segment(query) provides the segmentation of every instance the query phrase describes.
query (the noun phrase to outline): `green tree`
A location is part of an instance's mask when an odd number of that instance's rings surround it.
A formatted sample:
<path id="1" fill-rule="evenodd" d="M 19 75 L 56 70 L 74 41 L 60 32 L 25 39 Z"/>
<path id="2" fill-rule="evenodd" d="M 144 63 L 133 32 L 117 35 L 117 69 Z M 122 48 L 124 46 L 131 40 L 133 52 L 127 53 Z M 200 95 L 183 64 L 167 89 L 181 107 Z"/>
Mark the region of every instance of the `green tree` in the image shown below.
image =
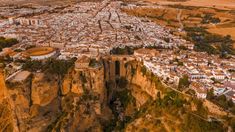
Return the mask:
<path id="1" fill-rule="evenodd" d="M 74 59 L 68 60 L 62 60 L 50 59 L 46 61 L 45 68 L 48 72 L 52 74 L 56 74 L 60 76 L 64 76 L 64 74 L 66 74 L 68 70 L 72 65 L 73 67 L 73 65 L 75 61 Z"/>
<path id="2" fill-rule="evenodd" d="M 230 110 L 234 115 L 235 113 L 235 106 L 233 106 Z M 234 123 L 234 127 L 235 129 L 235 125 Z"/>
<path id="3" fill-rule="evenodd" d="M 120 88 L 126 88 L 128 84 L 128 80 L 124 77 L 119 77 L 121 78 L 117 79 L 117 86 Z"/>
<path id="4" fill-rule="evenodd" d="M 39 70 L 43 70 L 43 65 L 41 61 L 33 60 L 28 59 L 28 61 L 27 59 L 25 63 L 24 63 L 22 68 L 25 70 L 32 71 L 30 72 L 35 72 Z"/>
<path id="5" fill-rule="evenodd" d="M 228 105 L 230 108 L 234 106 L 234 104 L 232 100 L 233 99 L 229 99 L 228 101 Z"/>
<path id="6" fill-rule="evenodd" d="M 216 100 L 220 106 L 224 108 L 224 109 L 228 109 L 229 107 L 227 99 L 225 95 L 220 95 L 222 96 L 219 96 Z"/>
<path id="7" fill-rule="evenodd" d="M 18 43 L 19 43 L 17 39 L 13 38 L 10 38 L 0 37 L 0 51 L 4 48 L 13 46 L 14 45 Z"/>
<path id="8" fill-rule="evenodd" d="M 190 83 L 189 79 L 187 75 L 185 75 L 181 78 L 180 78 L 178 86 L 179 90 L 180 89 L 188 88 L 190 84 Z"/>
<path id="9" fill-rule="evenodd" d="M 197 114 L 200 114 L 198 115 L 202 116 L 206 118 L 207 118 L 208 113 L 207 109 L 203 106 L 203 102 L 200 100 L 199 99 L 196 103 L 197 108 L 197 112 L 196 110 Z"/>
<path id="10" fill-rule="evenodd" d="M 213 90 L 214 92 L 213 88 L 207 91 L 207 99 L 211 100 L 214 99 L 214 94 Z"/>

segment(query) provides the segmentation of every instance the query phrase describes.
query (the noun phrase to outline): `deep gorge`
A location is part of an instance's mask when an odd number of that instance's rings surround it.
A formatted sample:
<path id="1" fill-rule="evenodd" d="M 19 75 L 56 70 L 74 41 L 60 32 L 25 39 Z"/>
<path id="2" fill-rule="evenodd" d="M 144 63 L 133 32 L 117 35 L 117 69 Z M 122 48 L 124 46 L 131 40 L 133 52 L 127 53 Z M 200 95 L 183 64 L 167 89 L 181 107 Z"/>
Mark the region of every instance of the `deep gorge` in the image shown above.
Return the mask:
<path id="1" fill-rule="evenodd" d="M 159 130 L 163 130 L 165 117 L 167 115 L 173 114 L 171 118 L 175 117 L 179 118 L 178 125 L 170 126 L 177 130 L 183 126 L 185 118 L 192 118 L 186 116 L 185 110 L 192 111 L 191 105 L 187 99 L 171 90 L 164 87 L 156 76 L 146 70 L 143 64 L 130 56 L 116 56 L 114 55 L 101 58 L 93 62 L 98 64 L 91 65 L 87 68 L 76 68 L 76 66 L 69 69 L 67 73 L 62 77 L 52 74 L 48 74 L 35 72 L 28 79 L 23 82 L 14 84 L 8 84 L 1 89 L 6 93 L 0 101 L 2 105 L 7 106 L 0 108 L 8 112 L 8 119 L 7 126 L 3 126 L 0 119 L 0 127 L 3 130 L 26 131 L 114 131 L 119 131 L 123 130 L 128 131 L 132 131 L 139 130 L 142 126 L 147 130 L 149 126 L 136 125 L 136 121 L 143 122 L 147 122 L 145 116 L 148 115 L 152 117 L 151 120 L 157 121 Z M 161 118 L 157 117 L 153 118 L 153 116 L 161 116 Z M 0 76 L 4 77 L 3 72 Z M 158 113 L 161 115 L 156 115 Z M 1 118 L 6 118 L 2 116 Z"/>

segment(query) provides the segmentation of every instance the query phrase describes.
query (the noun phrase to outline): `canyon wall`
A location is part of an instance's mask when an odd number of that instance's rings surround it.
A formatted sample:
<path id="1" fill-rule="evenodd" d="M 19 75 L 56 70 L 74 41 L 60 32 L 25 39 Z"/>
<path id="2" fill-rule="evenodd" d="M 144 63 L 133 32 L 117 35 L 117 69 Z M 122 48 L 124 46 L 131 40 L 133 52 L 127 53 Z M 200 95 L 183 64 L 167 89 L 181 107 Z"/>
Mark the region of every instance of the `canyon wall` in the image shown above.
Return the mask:
<path id="1" fill-rule="evenodd" d="M 113 95 L 107 87 L 108 82 L 114 82 L 112 86 L 111 91 L 119 91 L 123 90 L 117 87 L 122 84 L 119 84 L 116 81 L 123 77 L 128 82 L 125 88 L 129 90 L 135 102 L 134 109 L 137 109 L 149 100 L 155 99 L 159 90 L 156 84 L 149 75 L 145 74 L 142 70 L 143 66 L 141 62 L 137 62 L 134 58 L 122 57 L 113 58 L 105 58 L 101 60 L 102 65 L 97 67 L 91 67 L 83 69 L 78 69 L 73 67 L 62 77 L 53 74 L 37 73 L 33 73 L 29 78 L 22 82 L 14 83 L 8 83 L 5 85 L 3 72 L 1 72 L 0 80 L 1 90 L 0 103 L 1 101 L 0 110 L 7 112 L 7 117 L 8 125 L 4 127 L 4 123 L 1 118 L 6 119 L 5 114 L 0 116 L 0 129 L 4 130 L 9 129 L 16 131 L 54 131 L 58 130 L 71 131 L 83 131 L 87 130 L 92 131 L 102 131 L 105 124 L 115 117 L 109 105 Z"/>

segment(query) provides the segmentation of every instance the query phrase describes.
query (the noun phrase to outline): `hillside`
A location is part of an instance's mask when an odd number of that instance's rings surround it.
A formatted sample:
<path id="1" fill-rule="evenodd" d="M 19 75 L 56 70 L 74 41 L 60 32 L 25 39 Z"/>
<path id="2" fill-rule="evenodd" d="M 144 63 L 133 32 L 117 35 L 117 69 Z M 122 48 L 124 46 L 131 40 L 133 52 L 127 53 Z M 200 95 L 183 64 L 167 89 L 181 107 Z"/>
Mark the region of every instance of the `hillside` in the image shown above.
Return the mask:
<path id="1" fill-rule="evenodd" d="M 169 88 L 166 88 L 156 76 L 146 70 L 142 63 L 136 61 L 128 57 L 124 61 L 123 57 L 108 57 L 96 62 L 86 69 L 79 69 L 76 67 L 71 67 L 62 78 L 55 74 L 35 73 L 23 82 L 17 83 L 13 83 L 7 82 L 5 90 L 7 93 L 4 97 L 9 99 L 5 102 L 3 97 L 0 109 L 9 113 L 7 117 L 3 115 L 0 118 L 0 126 L 3 126 L 2 130 L 10 129 L 9 131 L 13 130 L 26 131 L 110 131 L 114 130 L 119 131 L 123 130 L 126 131 L 178 131 L 223 131 L 227 129 L 231 118 L 224 118 L 223 116 L 212 113 L 205 107 L 201 101 L 188 96 L 183 95 Z M 9 122 L 8 128 L 4 126 L 6 118 Z M 210 120 L 211 117 L 220 119 L 223 121 Z M 5 107 L 11 103 L 11 107 Z M 4 86 L 4 82 L 0 82 Z"/>
<path id="2" fill-rule="evenodd" d="M 198 49 L 201 51 L 205 51 L 204 48 L 208 48 L 210 51 L 214 50 L 217 54 L 221 52 L 220 50 L 222 46 L 218 46 L 217 38 L 222 39 L 227 36 L 230 37 L 231 41 L 228 47 L 232 51 L 227 51 L 234 55 L 235 51 L 234 46 L 235 46 L 234 39 L 235 41 L 234 27 L 235 27 L 234 23 L 235 13 L 234 15 L 235 7 L 235 0 L 216 1 L 212 0 L 206 1 L 199 0 L 177 1 L 158 0 L 136 1 L 130 1 L 126 0 L 125 2 L 128 4 L 132 4 L 137 5 L 132 8 L 127 8 L 123 7 L 123 11 L 130 15 L 147 18 L 152 21 L 156 23 L 171 29 L 174 34 L 182 37 L 190 41 L 196 45 L 196 49 Z M 207 38 L 206 36 L 215 40 L 211 42 L 206 40 L 195 40 L 200 41 L 209 45 L 209 46 L 199 46 L 193 39 L 198 37 Z M 193 32 L 187 29 L 190 28 L 194 29 L 196 28 L 200 28 L 202 32 Z M 219 45 L 220 44 L 225 42 L 220 41 Z M 210 48 L 210 46 L 214 47 L 215 48 Z"/>

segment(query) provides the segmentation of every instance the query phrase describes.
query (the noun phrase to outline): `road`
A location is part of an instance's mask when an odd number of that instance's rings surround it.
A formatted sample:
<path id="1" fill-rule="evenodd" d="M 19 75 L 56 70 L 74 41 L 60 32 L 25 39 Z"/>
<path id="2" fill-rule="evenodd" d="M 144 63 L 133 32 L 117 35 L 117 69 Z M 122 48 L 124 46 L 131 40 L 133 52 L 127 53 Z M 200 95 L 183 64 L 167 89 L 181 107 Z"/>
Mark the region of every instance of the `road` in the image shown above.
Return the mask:
<path id="1" fill-rule="evenodd" d="M 182 11 L 183 10 L 179 9 L 179 13 L 177 15 L 177 20 L 179 21 L 180 27 L 181 32 L 184 28 L 184 26 L 181 20 Z"/>

